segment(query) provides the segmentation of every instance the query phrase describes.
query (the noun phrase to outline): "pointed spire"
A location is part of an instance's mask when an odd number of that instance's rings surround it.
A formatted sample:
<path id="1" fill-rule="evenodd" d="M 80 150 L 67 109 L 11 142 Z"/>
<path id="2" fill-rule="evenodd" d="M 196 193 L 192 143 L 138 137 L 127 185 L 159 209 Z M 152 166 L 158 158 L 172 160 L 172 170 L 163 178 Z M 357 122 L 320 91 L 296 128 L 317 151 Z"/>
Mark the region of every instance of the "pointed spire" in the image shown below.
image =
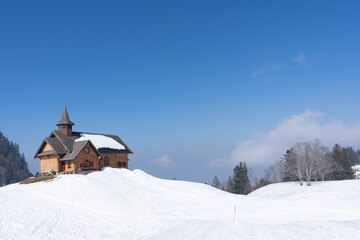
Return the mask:
<path id="1" fill-rule="evenodd" d="M 71 121 L 68 114 L 66 106 L 66 104 L 64 104 L 64 108 L 62 113 L 61 118 L 56 124 L 57 126 L 62 125 L 67 125 L 71 126 L 74 125 L 74 122 Z"/>

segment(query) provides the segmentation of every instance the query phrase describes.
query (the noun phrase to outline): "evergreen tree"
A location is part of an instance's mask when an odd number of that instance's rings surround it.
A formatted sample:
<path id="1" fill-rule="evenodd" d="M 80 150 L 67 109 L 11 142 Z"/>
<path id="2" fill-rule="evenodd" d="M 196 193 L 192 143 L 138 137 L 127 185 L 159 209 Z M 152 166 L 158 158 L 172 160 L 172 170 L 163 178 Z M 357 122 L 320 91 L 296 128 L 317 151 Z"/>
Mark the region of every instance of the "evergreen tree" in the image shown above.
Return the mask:
<path id="1" fill-rule="evenodd" d="M 282 181 L 284 182 L 295 181 L 299 180 L 302 181 L 302 169 L 299 169 L 299 163 L 298 163 L 296 154 L 293 148 L 292 148 L 288 150 L 287 150 L 283 157 L 282 177 Z M 268 179 L 265 180 L 268 181 Z"/>
<path id="2" fill-rule="evenodd" d="M 23 154 L 20 154 L 19 147 L 18 145 L 9 141 L 0 131 L 0 172 L 2 173 L 0 177 L 0 184 L 6 184 L 18 182 L 33 175 L 28 171 L 28 167 Z"/>
<path id="3" fill-rule="evenodd" d="M 333 146 L 332 156 L 334 160 L 337 165 L 337 169 L 332 173 L 332 178 L 335 180 L 339 180 L 350 179 L 354 178 L 353 175 L 353 171 L 350 164 L 347 153 L 346 149 L 337 144 L 335 144 L 334 148 Z"/>
<path id="4" fill-rule="evenodd" d="M 351 166 L 356 165 L 360 163 L 359 158 L 359 157 L 358 153 L 354 151 L 352 147 L 346 147 L 346 150 L 349 161 Z"/>
<path id="5" fill-rule="evenodd" d="M 250 191 L 250 183 L 248 175 L 246 163 L 244 162 L 245 163 L 240 162 L 239 165 L 235 166 L 234 170 L 233 183 L 233 192 L 239 194 L 248 194 Z"/>
<path id="6" fill-rule="evenodd" d="M 16 182 L 14 180 L 14 176 L 13 169 L 12 165 L 8 162 L 6 166 L 5 173 L 5 184 L 8 184 Z"/>
<path id="7" fill-rule="evenodd" d="M 267 178 L 261 178 L 259 182 L 255 185 L 255 189 L 257 189 L 272 183 L 271 181 L 266 179 Z"/>
<path id="8" fill-rule="evenodd" d="M 218 178 L 216 177 L 218 176 L 215 176 L 212 183 L 212 186 L 216 188 L 220 189 L 220 182 Z"/>
<path id="9" fill-rule="evenodd" d="M 247 162 L 244 162 L 243 167 L 243 175 L 242 173 L 243 179 L 243 184 L 244 188 L 242 189 L 244 189 L 243 194 L 247 194 L 251 192 L 250 189 L 250 182 L 248 174 L 248 169 L 246 163 Z"/>
<path id="10" fill-rule="evenodd" d="M 240 188 L 241 182 L 241 171 L 243 167 L 242 166 L 242 162 L 240 162 L 238 166 L 237 164 L 233 170 L 234 171 L 233 180 L 232 178 L 233 182 L 233 193 L 235 193 L 240 194 L 241 190 L 241 186 Z"/>
<path id="11" fill-rule="evenodd" d="M 351 166 L 351 164 L 348 157 L 347 152 L 345 148 L 342 148 L 342 164 L 344 179 L 353 179 L 354 177 L 354 172 Z"/>

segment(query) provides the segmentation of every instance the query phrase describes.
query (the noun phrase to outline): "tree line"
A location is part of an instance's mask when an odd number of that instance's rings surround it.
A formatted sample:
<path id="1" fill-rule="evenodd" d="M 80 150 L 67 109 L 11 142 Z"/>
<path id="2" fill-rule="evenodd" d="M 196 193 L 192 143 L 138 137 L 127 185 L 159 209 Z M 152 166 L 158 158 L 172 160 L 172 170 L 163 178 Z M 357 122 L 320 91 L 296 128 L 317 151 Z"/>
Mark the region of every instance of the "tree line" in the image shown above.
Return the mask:
<path id="1" fill-rule="evenodd" d="M 250 181 L 249 176 L 249 172 L 247 167 L 246 162 L 241 162 L 237 165 L 236 165 L 233 171 L 233 177 L 229 176 L 228 180 L 222 183 L 221 184 L 217 176 L 214 177 L 212 184 L 212 186 L 223 190 L 229 192 L 239 194 L 247 194 L 251 192 Z"/>
<path id="2" fill-rule="evenodd" d="M 312 181 L 345 180 L 354 178 L 354 172 L 351 166 L 360 164 L 360 150 L 354 151 L 353 147 L 342 147 L 338 144 L 335 144 L 331 151 L 325 146 L 321 144 L 319 140 L 304 142 L 296 144 L 286 151 L 281 160 L 275 163 L 265 170 L 264 174 L 260 180 L 254 175 L 252 170 L 247 168 L 246 162 L 240 162 L 233 170 L 233 177 L 229 176 L 228 180 L 221 183 L 217 176 L 214 177 L 212 186 L 230 192 L 240 194 L 247 194 L 259 188 L 272 183 L 294 181 L 299 181 L 300 185 L 306 183 L 309 187 Z"/>
<path id="3" fill-rule="evenodd" d="M 19 145 L 9 140 L 0 132 L 0 186 L 18 182 L 33 175 L 29 171 L 27 163 L 25 160 L 24 154 L 20 154 Z"/>

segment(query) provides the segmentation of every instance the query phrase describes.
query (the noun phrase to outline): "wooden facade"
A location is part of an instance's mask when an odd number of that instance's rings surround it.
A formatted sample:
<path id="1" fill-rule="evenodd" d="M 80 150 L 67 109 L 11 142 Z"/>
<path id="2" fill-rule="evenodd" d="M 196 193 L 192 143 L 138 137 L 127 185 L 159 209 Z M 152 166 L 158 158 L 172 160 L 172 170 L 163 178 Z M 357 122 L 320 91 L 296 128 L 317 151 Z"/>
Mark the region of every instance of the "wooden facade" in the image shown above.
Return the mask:
<path id="1" fill-rule="evenodd" d="M 107 167 L 111 167 L 115 168 L 117 167 L 128 168 L 128 154 L 126 153 L 120 154 L 122 153 L 104 153 L 103 156 L 103 166 Z M 110 159 L 109 160 L 107 164 L 106 158 Z"/>
<path id="2" fill-rule="evenodd" d="M 100 167 L 99 163 L 102 156 L 100 156 L 96 153 L 94 148 L 91 147 L 89 143 L 88 143 L 80 153 L 76 159 L 75 162 L 75 168 L 76 170 L 80 169 L 85 170 L 93 170 L 100 169 Z"/>
<path id="3" fill-rule="evenodd" d="M 45 143 L 44 147 L 42 148 L 42 152 L 47 151 L 53 151 L 54 149 L 49 145 L 51 144 Z"/>
<path id="4" fill-rule="evenodd" d="M 44 139 L 35 155 L 35 158 L 39 158 L 40 173 L 47 173 L 53 170 L 57 173 L 67 172 L 76 173 L 80 171 L 101 170 L 102 167 L 124 168 L 128 168 L 128 154 L 132 152 L 118 136 L 114 135 L 87 133 L 89 135 L 95 135 L 104 137 L 117 142 L 123 148 L 117 149 L 108 148 L 103 146 L 97 150 L 96 146 L 88 139 L 83 141 L 80 137 L 82 133 L 80 132 L 73 132 L 72 127 L 74 124 L 69 118 L 66 107 L 65 105 L 64 110 L 60 120 L 56 124 L 60 129 L 52 131 L 49 137 Z"/>
<path id="5" fill-rule="evenodd" d="M 40 172 L 49 172 L 52 170 L 59 172 L 59 163 L 58 159 L 59 159 L 57 155 L 53 155 L 49 156 L 44 156 L 39 158 L 40 166 Z"/>
<path id="6" fill-rule="evenodd" d="M 46 173 L 52 170 L 57 173 L 64 172 L 75 172 L 80 170 L 84 171 L 93 170 L 98 170 L 103 167 L 122 168 L 128 168 L 128 153 L 106 153 L 100 154 L 92 147 L 90 143 L 87 143 L 76 158 L 73 160 L 67 160 L 61 161 L 60 156 L 54 153 L 50 155 L 39 156 L 40 173 Z M 52 147 L 48 144 L 45 145 L 39 152 L 40 155 L 50 151 L 54 151 Z"/>

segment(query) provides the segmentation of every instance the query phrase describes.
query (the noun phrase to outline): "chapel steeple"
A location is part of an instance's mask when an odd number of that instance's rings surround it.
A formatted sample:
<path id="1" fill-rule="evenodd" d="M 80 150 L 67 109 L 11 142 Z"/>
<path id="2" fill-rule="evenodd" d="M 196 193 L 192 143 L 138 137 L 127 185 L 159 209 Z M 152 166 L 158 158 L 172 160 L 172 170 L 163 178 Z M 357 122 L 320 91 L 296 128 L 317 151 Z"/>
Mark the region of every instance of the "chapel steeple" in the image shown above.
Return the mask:
<path id="1" fill-rule="evenodd" d="M 66 104 L 64 104 L 64 108 L 60 119 L 56 124 L 58 126 L 58 130 L 67 136 L 71 136 L 72 134 L 72 127 L 74 124 L 74 122 L 70 120 L 69 116 L 67 111 Z"/>

